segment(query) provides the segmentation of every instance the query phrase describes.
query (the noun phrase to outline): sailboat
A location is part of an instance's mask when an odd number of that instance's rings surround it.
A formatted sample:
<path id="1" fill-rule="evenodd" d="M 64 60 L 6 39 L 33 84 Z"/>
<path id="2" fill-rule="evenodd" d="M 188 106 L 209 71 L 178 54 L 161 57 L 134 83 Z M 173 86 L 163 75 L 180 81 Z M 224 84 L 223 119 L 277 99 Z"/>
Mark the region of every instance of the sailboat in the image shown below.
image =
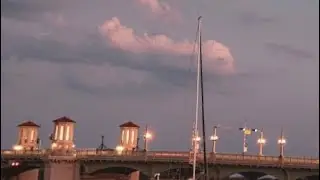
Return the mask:
<path id="1" fill-rule="evenodd" d="M 202 57 L 202 47 L 201 26 L 201 22 L 202 18 L 201 15 L 198 19 L 197 40 L 197 45 L 196 47 L 198 48 L 197 55 L 198 53 L 197 62 L 197 92 L 196 105 L 196 118 L 194 123 L 193 132 L 192 142 L 193 154 L 193 163 L 192 161 L 193 169 L 193 173 L 192 180 L 196 180 L 197 179 L 196 174 L 197 164 L 197 160 L 199 149 L 200 138 L 198 130 L 198 127 L 199 115 L 202 123 L 202 138 L 203 142 L 202 143 L 203 155 L 204 173 L 203 171 L 204 180 L 208 180 L 208 172 L 206 148 L 206 139 L 205 126 L 204 107 L 203 86 L 203 78 Z M 201 111 L 201 115 L 200 117 L 200 113 Z"/>

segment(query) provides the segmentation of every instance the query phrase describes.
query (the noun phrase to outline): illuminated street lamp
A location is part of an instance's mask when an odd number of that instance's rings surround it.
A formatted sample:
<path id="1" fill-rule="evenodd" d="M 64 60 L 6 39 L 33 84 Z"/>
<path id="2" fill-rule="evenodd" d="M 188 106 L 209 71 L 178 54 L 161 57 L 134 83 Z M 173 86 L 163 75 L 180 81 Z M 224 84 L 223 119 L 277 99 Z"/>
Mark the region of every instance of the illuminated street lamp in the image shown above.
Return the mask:
<path id="1" fill-rule="evenodd" d="M 116 145 L 116 150 L 117 154 L 120 154 L 118 155 L 122 154 L 122 153 L 124 149 L 124 147 L 120 145 L 119 145 L 117 147 Z"/>
<path id="2" fill-rule="evenodd" d="M 266 140 L 263 135 L 263 131 L 261 129 L 260 131 L 260 135 L 257 141 L 257 142 L 259 145 L 259 154 L 257 155 L 262 156 L 263 156 L 263 148 L 266 142 Z"/>
<path id="3" fill-rule="evenodd" d="M 146 125 L 146 127 L 144 135 L 144 151 L 147 151 L 148 149 L 148 141 L 152 139 L 153 136 L 152 135 L 148 130 L 148 125 Z"/>
<path id="4" fill-rule="evenodd" d="M 278 142 L 280 149 L 280 158 L 282 158 L 284 154 L 284 147 L 286 143 L 286 140 L 283 133 L 283 129 L 281 129 L 281 135 L 278 140 Z"/>
<path id="5" fill-rule="evenodd" d="M 14 145 L 13 148 L 13 150 L 18 151 L 19 151 L 23 150 L 23 146 L 19 145 Z"/>
<path id="6" fill-rule="evenodd" d="M 259 129 L 247 128 L 245 124 L 244 128 L 239 128 L 239 130 L 243 132 L 243 153 L 246 153 L 248 150 L 247 136 L 252 134 L 252 132 L 257 132 L 258 130 Z"/>
<path id="7" fill-rule="evenodd" d="M 194 153 L 199 151 L 200 147 L 200 144 L 201 138 L 196 131 L 194 134 L 194 137 L 192 139 L 193 143 L 193 147 Z"/>
<path id="8" fill-rule="evenodd" d="M 214 153 L 215 155 L 216 151 L 216 143 L 219 138 L 217 135 L 217 128 L 219 127 L 215 126 L 213 128 L 213 134 L 214 135 L 210 136 L 210 140 L 212 141 L 212 153 Z"/>
<path id="9" fill-rule="evenodd" d="M 55 149 L 57 147 L 57 143 L 53 142 L 51 145 L 51 149 Z"/>
<path id="10" fill-rule="evenodd" d="M 192 139 L 197 142 L 201 141 L 201 137 L 198 136 L 194 138 Z"/>

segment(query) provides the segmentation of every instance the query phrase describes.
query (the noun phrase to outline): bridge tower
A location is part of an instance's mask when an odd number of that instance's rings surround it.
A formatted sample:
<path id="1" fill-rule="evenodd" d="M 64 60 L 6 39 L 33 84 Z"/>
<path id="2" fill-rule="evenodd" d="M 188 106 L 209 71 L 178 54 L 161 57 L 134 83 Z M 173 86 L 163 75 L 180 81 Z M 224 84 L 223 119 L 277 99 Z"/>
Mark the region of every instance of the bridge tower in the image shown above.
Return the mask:
<path id="1" fill-rule="evenodd" d="M 119 143 L 122 147 L 124 151 L 131 151 L 138 148 L 139 129 L 140 127 L 132 122 L 130 121 L 119 126 L 120 128 L 120 143 Z"/>
<path id="2" fill-rule="evenodd" d="M 52 141 L 51 147 L 52 151 L 48 159 L 50 161 L 46 165 L 44 175 L 44 180 L 80 180 L 80 165 L 77 161 L 76 157 L 74 156 L 73 151 L 75 147 L 74 140 L 74 130 L 76 122 L 69 118 L 64 116 L 53 121 L 54 125 L 53 134 L 49 137 Z"/>
<path id="3" fill-rule="evenodd" d="M 18 125 L 18 139 L 17 144 L 13 146 L 13 149 L 16 150 L 34 150 L 38 149 L 39 140 L 38 137 L 38 130 L 40 126 L 35 123 L 31 121 L 27 121 Z"/>
<path id="4" fill-rule="evenodd" d="M 75 146 L 74 141 L 74 133 L 75 121 L 69 118 L 64 116 L 55 120 L 53 120 L 54 126 L 54 131 L 52 135 L 51 136 L 52 143 L 51 146 L 52 149 L 61 150 L 70 150 L 74 149 Z"/>

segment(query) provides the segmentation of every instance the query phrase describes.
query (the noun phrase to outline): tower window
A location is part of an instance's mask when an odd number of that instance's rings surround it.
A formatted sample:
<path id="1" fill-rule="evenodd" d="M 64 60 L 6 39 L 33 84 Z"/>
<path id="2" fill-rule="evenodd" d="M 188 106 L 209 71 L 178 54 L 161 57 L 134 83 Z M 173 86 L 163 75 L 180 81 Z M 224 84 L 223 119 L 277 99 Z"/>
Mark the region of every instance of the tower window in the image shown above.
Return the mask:
<path id="1" fill-rule="evenodd" d="M 129 139 L 130 133 L 129 135 L 129 130 L 126 130 L 126 144 L 129 144 Z"/>
<path id="2" fill-rule="evenodd" d="M 35 132 L 34 130 L 31 130 L 30 139 L 32 142 L 34 140 Z"/>
<path id="3" fill-rule="evenodd" d="M 62 140 L 63 140 L 64 128 L 64 126 L 60 126 L 60 130 L 59 139 Z"/>
<path id="4" fill-rule="evenodd" d="M 131 130 L 131 144 L 134 144 L 135 134 L 134 130 Z"/>
<path id="5" fill-rule="evenodd" d="M 69 140 L 70 136 L 69 132 L 70 134 L 70 126 L 68 125 L 66 129 L 66 131 L 65 140 Z"/>
<path id="6" fill-rule="evenodd" d="M 59 126 L 55 126 L 55 129 L 54 140 L 57 140 L 58 138 L 58 131 L 59 133 L 58 129 L 59 131 Z"/>
<path id="7" fill-rule="evenodd" d="M 123 129 L 121 132 L 121 146 L 125 141 L 124 142 L 125 139 L 125 131 Z"/>

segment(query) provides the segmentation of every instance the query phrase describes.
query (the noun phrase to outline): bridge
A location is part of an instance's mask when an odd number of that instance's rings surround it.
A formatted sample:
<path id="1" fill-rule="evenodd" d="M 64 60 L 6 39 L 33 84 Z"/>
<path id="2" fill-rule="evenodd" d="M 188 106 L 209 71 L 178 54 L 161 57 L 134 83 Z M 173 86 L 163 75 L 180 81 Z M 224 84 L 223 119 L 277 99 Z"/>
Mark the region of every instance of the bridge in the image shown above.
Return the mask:
<path id="1" fill-rule="evenodd" d="M 114 149 L 76 149 L 73 143 L 73 120 L 64 117 L 54 121 L 55 124 L 51 147 L 46 149 L 37 148 L 37 127 L 35 123 L 29 122 L 23 123 L 19 125 L 19 133 L 18 142 L 12 150 L 1 150 L 1 173 L 2 179 L 19 180 L 36 180 L 40 179 L 49 180 L 76 180 L 129 179 L 134 180 L 139 179 L 143 180 L 154 179 L 157 173 L 160 179 L 189 179 L 192 175 L 192 170 L 191 161 L 193 157 L 192 152 L 148 151 L 146 143 L 144 150 L 135 149 L 137 146 L 137 135 L 139 126 L 131 122 L 126 123 L 120 126 L 120 146 Z M 237 174 L 241 174 L 246 180 L 257 179 L 269 176 L 282 180 L 315 179 L 319 179 L 319 160 L 310 158 L 281 156 L 273 156 L 238 154 L 228 154 L 212 152 L 207 154 L 208 159 L 209 177 L 212 180 L 225 180 L 230 179 Z M 198 177 L 201 178 L 203 166 L 203 154 L 199 152 L 197 158 L 198 165 L 197 172 Z"/>

